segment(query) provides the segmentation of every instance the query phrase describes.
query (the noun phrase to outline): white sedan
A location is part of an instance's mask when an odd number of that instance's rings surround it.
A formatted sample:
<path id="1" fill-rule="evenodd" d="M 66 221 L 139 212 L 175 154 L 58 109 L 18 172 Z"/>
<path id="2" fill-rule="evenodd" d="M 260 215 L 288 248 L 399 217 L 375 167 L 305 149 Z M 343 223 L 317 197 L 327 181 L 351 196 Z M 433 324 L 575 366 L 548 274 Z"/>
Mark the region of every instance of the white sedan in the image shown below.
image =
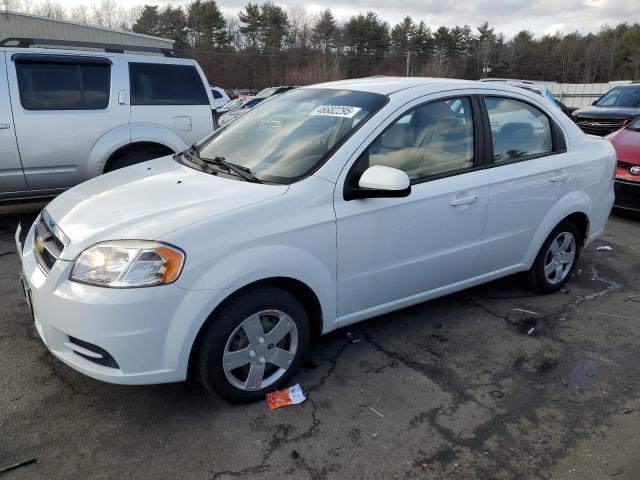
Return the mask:
<path id="1" fill-rule="evenodd" d="M 526 271 L 532 288 L 543 293 L 556 292 L 570 279 L 582 247 L 602 233 L 613 202 L 615 155 L 610 142 L 586 136 L 564 115 L 535 93 L 503 85 L 443 79 L 378 77 L 303 87 L 264 104 L 185 152 L 115 171 L 70 189 L 47 205 L 20 245 L 24 287 L 32 307 L 36 328 L 50 352 L 75 370 L 104 381 L 127 385 L 182 381 L 193 371 L 205 387 L 232 401 L 252 401 L 290 383 L 315 337 L 338 328 L 508 275 Z"/>

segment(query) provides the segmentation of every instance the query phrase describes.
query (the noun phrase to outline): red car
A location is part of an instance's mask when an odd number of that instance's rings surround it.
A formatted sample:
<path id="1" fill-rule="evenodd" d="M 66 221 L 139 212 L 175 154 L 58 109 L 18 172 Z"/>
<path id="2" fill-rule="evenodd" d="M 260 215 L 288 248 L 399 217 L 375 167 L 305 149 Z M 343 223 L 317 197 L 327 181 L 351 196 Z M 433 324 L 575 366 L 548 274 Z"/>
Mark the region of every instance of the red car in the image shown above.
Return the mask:
<path id="1" fill-rule="evenodd" d="M 640 116 L 625 127 L 611 134 L 606 137 L 612 142 L 617 154 L 617 163 L 615 189 L 615 206 L 619 208 L 640 211 Z"/>

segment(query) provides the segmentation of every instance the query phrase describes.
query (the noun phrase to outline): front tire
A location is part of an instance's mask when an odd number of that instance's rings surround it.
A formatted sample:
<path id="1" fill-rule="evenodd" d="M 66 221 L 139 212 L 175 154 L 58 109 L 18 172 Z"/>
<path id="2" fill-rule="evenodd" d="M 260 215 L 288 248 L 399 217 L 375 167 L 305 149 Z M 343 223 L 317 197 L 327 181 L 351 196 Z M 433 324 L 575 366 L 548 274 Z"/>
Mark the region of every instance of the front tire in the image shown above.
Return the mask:
<path id="1" fill-rule="evenodd" d="M 301 365 L 309 346 L 310 338 L 310 329 L 308 315 L 299 300 L 288 291 L 272 287 L 260 287 L 243 293 L 224 305 L 209 322 L 202 338 L 198 354 L 198 374 L 201 384 L 208 390 L 217 394 L 231 402 L 245 403 L 263 399 L 266 393 L 285 387 Z"/>
<path id="2" fill-rule="evenodd" d="M 580 232 L 576 225 L 569 221 L 563 221 L 550 233 L 541 248 L 531 268 L 528 272 L 528 281 L 531 288 L 540 293 L 552 293 L 558 291 L 567 283 L 573 272 L 578 261 L 581 249 L 581 237 Z"/>

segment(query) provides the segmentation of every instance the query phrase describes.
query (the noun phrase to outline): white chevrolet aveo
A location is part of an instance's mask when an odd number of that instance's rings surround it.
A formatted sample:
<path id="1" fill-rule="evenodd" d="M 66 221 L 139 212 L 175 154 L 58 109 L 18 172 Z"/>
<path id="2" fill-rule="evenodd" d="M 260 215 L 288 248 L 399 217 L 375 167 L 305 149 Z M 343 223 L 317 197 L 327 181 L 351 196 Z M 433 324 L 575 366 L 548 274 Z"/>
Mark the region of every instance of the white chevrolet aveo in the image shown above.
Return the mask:
<path id="1" fill-rule="evenodd" d="M 586 136 L 567 117 L 537 94 L 504 85 L 441 79 L 382 77 L 335 82 L 297 89 L 268 102 L 184 152 L 110 173 L 74 187 L 50 202 L 20 243 L 24 286 L 33 311 L 35 326 L 47 348 L 64 363 L 95 379 L 122 384 L 144 384 L 181 381 L 194 372 L 205 387 L 232 401 L 252 401 L 290 382 L 314 337 L 362 320 L 518 272 L 527 272 L 532 287 L 543 294 L 561 289 L 573 272 L 582 247 L 602 232 L 613 202 L 614 150 L 608 141 Z"/>

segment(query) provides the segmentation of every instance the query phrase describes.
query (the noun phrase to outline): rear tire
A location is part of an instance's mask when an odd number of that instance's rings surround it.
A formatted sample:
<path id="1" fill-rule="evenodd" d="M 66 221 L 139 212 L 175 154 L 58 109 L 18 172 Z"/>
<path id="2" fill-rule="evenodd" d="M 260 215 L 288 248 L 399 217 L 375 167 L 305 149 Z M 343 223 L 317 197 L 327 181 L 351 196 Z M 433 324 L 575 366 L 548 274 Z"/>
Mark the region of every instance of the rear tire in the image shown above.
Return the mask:
<path id="1" fill-rule="evenodd" d="M 265 399 L 266 393 L 287 386 L 301 365 L 308 349 L 310 341 L 310 326 L 306 311 L 298 299 L 288 291 L 273 287 L 260 287 L 243 293 L 224 305 L 209 322 L 200 341 L 196 366 L 200 383 L 208 390 L 231 402 L 244 403 Z"/>
<path id="2" fill-rule="evenodd" d="M 105 172 L 106 173 L 150 160 L 169 154 L 163 151 L 143 150 L 139 150 L 137 151 L 133 151 L 126 153 L 109 164 Z"/>
<path id="3" fill-rule="evenodd" d="M 563 221 L 553 229 L 543 244 L 531 268 L 527 273 L 529 286 L 536 292 L 547 294 L 558 291 L 567 283 L 573 272 L 578 261 L 581 249 L 582 237 L 578 228 L 575 224 L 569 221 Z"/>

